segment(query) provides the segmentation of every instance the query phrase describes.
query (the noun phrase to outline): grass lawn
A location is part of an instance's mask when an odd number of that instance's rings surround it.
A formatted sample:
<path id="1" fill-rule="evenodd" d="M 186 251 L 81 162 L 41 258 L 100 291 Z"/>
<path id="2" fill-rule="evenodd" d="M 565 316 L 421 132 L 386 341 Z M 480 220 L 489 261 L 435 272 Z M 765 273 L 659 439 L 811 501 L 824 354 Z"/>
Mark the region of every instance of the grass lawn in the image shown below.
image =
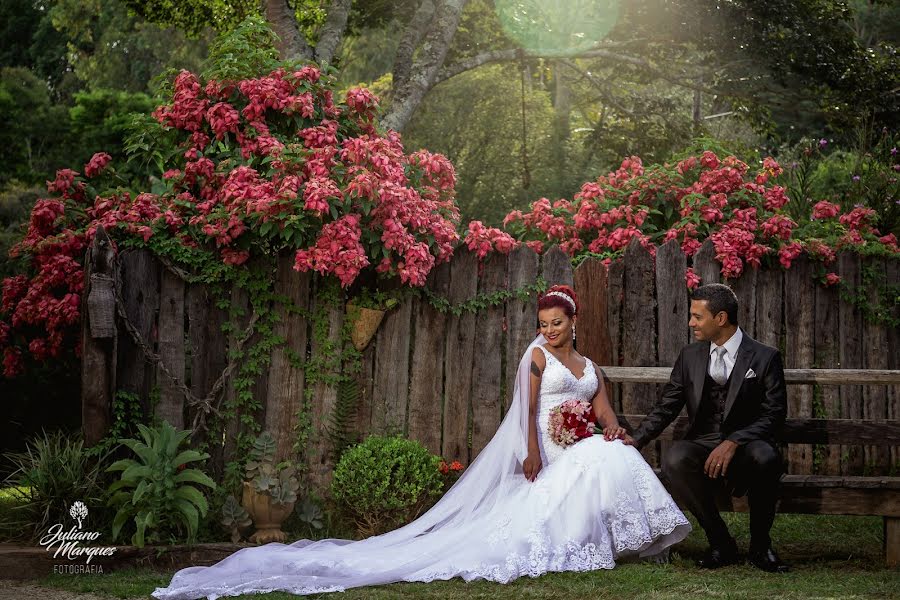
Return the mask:
<path id="1" fill-rule="evenodd" d="M 319 597 L 346 600 L 409 598 L 442 600 L 495 599 L 499 600 L 538 599 L 570 600 L 584 598 L 660 600 L 688 600 L 693 598 L 758 599 L 900 598 L 900 571 L 885 569 L 882 554 L 882 522 L 880 518 L 789 515 L 780 515 L 772 532 L 782 558 L 791 563 L 793 571 L 785 575 L 768 574 L 743 564 L 711 572 L 695 568 L 693 560 L 705 550 L 705 539 L 697 529 L 677 548 L 670 565 L 624 564 L 611 571 L 553 574 L 535 579 L 521 579 L 505 586 L 486 582 L 466 583 L 460 580 L 422 584 L 401 584 L 352 590 L 340 595 L 324 595 Z M 156 587 L 168 584 L 170 575 L 143 571 L 119 572 L 100 575 L 57 575 L 41 581 L 42 585 L 113 598 L 145 598 Z M 730 527 L 744 550 L 749 539 L 747 515 L 726 514 Z M 247 599 L 286 600 L 295 596 L 279 593 L 240 597 Z"/>

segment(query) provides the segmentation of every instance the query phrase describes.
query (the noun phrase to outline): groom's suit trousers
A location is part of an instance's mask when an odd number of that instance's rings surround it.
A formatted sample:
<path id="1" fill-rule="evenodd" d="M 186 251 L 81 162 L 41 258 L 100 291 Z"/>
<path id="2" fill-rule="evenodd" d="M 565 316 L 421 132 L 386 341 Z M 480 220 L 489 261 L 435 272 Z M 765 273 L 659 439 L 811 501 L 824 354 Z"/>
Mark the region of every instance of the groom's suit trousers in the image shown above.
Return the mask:
<path id="1" fill-rule="evenodd" d="M 766 441 L 757 440 L 738 446 L 725 478 L 711 479 L 704 472 L 704 465 L 711 452 L 721 441 L 707 436 L 700 439 L 675 441 L 666 451 L 663 458 L 662 469 L 673 497 L 693 514 L 706 533 L 711 546 L 728 548 L 734 542 L 717 508 L 715 499 L 723 487 L 731 493 L 742 494 L 746 490 L 750 506 L 751 548 L 763 550 L 771 545 L 769 532 L 774 520 L 780 478 L 783 470 L 781 457 L 774 447 Z"/>

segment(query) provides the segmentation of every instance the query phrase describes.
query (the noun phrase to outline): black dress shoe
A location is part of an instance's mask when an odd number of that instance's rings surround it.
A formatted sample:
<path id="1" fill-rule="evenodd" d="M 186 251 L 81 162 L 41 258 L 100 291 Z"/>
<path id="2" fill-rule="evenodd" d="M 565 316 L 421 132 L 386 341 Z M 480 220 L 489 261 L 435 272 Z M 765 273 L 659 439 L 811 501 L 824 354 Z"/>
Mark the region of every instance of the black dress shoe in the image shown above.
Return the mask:
<path id="1" fill-rule="evenodd" d="M 763 550 L 752 550 L 749 554 L 749 562 L 754 566 L 765 571 L 775 573 L 785 573 L 789 571 L 789 566 L 781 561 L 773 549 L 770 547 Z"/>
<path id="2" fill-rule="evenodd" d="M 738 553 L 736 547 L 711 547 L 707 553 L 702 558 L 697 561 L 697 565 L 701 568 L 708 569 L 715 569 L 734 564 L 738 562 Z"/>

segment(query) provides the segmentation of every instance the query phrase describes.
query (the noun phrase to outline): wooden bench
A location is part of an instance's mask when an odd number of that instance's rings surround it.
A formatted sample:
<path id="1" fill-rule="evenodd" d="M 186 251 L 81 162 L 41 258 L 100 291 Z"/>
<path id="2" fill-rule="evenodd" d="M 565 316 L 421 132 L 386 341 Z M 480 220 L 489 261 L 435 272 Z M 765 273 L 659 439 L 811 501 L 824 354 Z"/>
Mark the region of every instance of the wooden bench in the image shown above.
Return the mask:
<path id="1" fill-rule="evenodd" d="M 889 567 L 900 567 L 900 477 L 888 476 L 802 475 L 786 474 L 782 480 L 778 511 L 784 513 L 842 515 L 871 515 L 883 517 L 885 558 Z M 785 444 L 900 446 L 900 420 L 883 421 L 847 419 L 788 418 L 779 441 Z M 786 384 L 853 385 L 900 385 L 900 370 L 887 370 L 785 369 Z M 665 383 L 669 379 L 670 367 L 603 367 L 608 381 L 615 383 Z M 687 416 L 680 416 L 659 436 L 660 440 L 680 439 L 688 426 Z M 746 498 L 723 497 L 718 500 L 722 510 L 746 512 L 748 508 Z M 637 425 L 645 415 L 625 414 L 620 416 L 628 424 Z"/>

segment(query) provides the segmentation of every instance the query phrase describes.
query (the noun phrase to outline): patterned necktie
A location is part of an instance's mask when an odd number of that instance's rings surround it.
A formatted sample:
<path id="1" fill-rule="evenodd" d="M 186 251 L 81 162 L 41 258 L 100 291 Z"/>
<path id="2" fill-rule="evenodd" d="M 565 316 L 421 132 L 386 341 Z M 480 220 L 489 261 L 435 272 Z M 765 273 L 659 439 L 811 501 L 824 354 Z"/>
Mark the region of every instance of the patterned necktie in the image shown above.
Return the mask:
<path id="1" fill-rule="evenodd" d="M 711 375 L 715 382 L 720 385 L 724 385 L 727 380 L 727 371 L 724 356 L 727 351 L 725 347 L 720 346 L 713 351 L 716 355 L 713 365 Z"/>

